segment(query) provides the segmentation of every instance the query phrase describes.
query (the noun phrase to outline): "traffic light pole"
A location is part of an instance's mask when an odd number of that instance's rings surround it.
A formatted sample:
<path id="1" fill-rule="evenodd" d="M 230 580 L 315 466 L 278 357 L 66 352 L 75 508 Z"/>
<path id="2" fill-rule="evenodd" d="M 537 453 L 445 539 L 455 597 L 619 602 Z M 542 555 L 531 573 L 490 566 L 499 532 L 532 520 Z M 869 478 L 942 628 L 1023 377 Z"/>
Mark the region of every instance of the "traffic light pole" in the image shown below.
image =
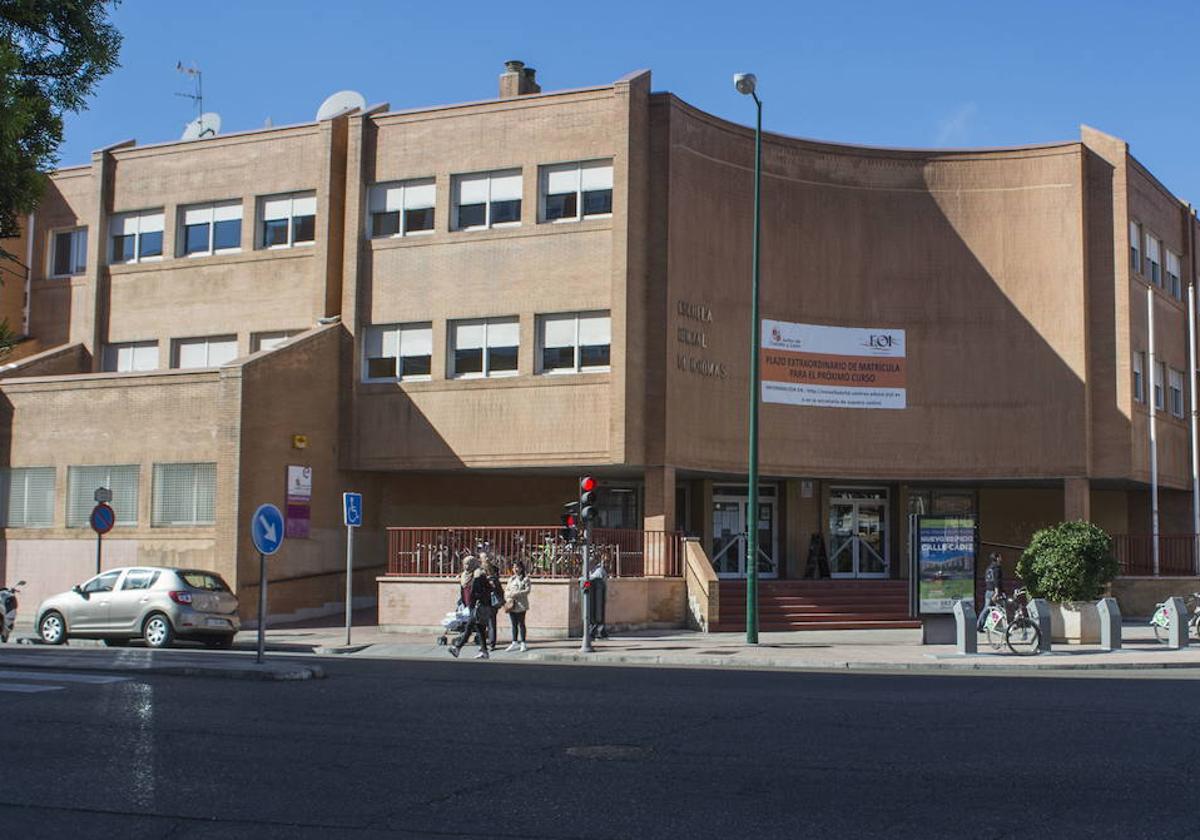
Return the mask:
<path id="1" fill-rule="evenodd" d="M 593 652 L 591 633 L 591 613 L 590 606 L 591 602 L 590 583 L 590 557 L 591 527 L 589 523 L 583 523 L 582 569 L 580 587 L 580 591 L 583 631 L 583 637 L 580 650 L 584 653 Z"/>

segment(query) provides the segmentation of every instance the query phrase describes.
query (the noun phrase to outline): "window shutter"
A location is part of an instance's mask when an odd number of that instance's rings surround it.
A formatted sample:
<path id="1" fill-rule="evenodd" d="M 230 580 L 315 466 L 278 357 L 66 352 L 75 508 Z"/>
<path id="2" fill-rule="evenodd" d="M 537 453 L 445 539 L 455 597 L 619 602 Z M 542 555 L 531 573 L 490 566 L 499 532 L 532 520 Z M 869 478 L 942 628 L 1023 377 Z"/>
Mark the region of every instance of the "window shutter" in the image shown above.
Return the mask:
<path id="1" fill-rule="evenodd" d="M 581 171 L 581 182 L 583 191 L 612 189 L 613 181 L 613 168 L 611 162 L 596 162 L 583 164 Z"/>
<path id="2" fill-rule="evenodd" d="M 177 343 L 177 364 L 180 369 L 207 367 L 207 342 L 203 340 L 184 340 Z"/>
<path id="3" fill-rule="evenodd" d="M 580 317 L 579 336 L 579 342 L 581 346 L 607 345 L 611 343 L 611 317 L 607 315 L 585 315 Z"/>
<path id="4" fill-rule="evenodd" d="M 160 211 L 141 215 L 139 221 L 139 233 L 147 233 L 162 232 L 164 229 L 164 213 Z"/>
<path id="5" fill-rule="evenodd" d="M 458 205 L 468 205 L 484 203 L 488 200 L 488 176 L 484 175 L 477 176 L 465 176 L 460 178 L 458 182 Z"/>
<path id="6" fill-rule="evenodd" d="M 576 192 L 580 187 L 579 168 L 575 165 L 570 165 L 566 167 L 555 167 L 548 170 L 546 191 L 547 195 L 555 195 Z"/>
<path id="7" fill-rule="evenodd" d="M 543 347 L 548 348 L 569 347 L 575 345 L 575 334 L 576 320 L 574 316 L 551 316 L 543 319 Z"/>
<path id="8" fill-rule="evenodd" d="M 520 200 L 522 196 L 522 179 L 520 170 L 493 174 L 491 181 L 491 201 L 499 201 Z"/>
<path id="9" fill-rule="evenodd" d="M 410 210 L 431 208 L 435 206 L 435 183 L 431 180 L 418 182 L 413 182 L 406 185 L 404 190 L 403 209 Z"/>
<path id="10" fill-rule="evenodd" d="M 316 214 L 316 198 L 314 194 L 295 196 L 292 201 L 292 216 L 312 216 Z"/>
<path id="11" fill-rule="evenodd" d="M 208 344 L 208 366 L 214 367 L 226 364 L 236 358 L 238 354 L 236 338 L 212 339 Z"/>
<path id="12" fill-rule="evenodd" d="M 126 214 L 113 217 L 110 223 L 110 235 L 115 236 L 136 234 L 138 231 L 138 221 L 137 216 Z"/>
<path id="13" fill-rule="evenodd" d="M 474 322 L 460 322 L 454 325 L 454 349 L 458 350 L 481 349 L 484 345 L 484 324 L 480 321 Z"/>
<path id="14" fill-rule="evenodd" d="M 400 356 L 421 356 L 432 355 L 432 330 L 430 326 L 424 327 L 411 327 L 402 329 L 400 333 Z"/>
<path id="15" fill-rule="evenodd" d="M 186 209 L 184 215 L 184 225 L 192 225 L 208 223 L 212 221 L 213 213 L 213 208 L 210 206 L 194 207 Z"/>
<path id="16" fill-rule="evenodd" d="M 230 202 L 213 206 L 213 217 L 214 221 L 226 221 L 241 220 L 243 216 L 242 202 Z"/>
<path id="17" fill-rule="evenodd" d="M 263 217 L 265 221 L 285 219 L 291 217 L 291 199 L 288 197 L 266 199 L 263 203 Z"/>
<path id="18" fill-rule="evenodd" d="M 517 346 L 519 342 L 519 327 L 517 319 L 489 321 L 487 328 L 487 347 L 492 348 Z"/>

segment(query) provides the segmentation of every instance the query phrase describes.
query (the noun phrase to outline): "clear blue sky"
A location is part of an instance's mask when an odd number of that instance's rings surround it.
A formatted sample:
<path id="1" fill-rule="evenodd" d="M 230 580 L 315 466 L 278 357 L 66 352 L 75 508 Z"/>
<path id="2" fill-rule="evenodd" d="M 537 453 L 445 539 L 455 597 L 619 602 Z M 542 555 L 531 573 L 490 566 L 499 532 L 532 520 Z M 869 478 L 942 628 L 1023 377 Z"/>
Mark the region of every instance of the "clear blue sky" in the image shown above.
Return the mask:
<path id="1" fill-rule="evenodd" d="M 175 71 L 176 62 L 196 63 L 204 72 L 205 109 L 222 114 L 225 132 L 309 121 L 325 95 L 349 87 L 398 109 L 494 97 L 503 60 L 516 57 L 535 67 L 546 90 L 607 83 L 636 68 L 651 68 L 654 90 L 669 90 L 704 110 L 749 124 L 753 106 L 732 89 L 730 74 L 743 69 L 758 74 L 767 130 L 832 141 L 908 147 L 990 146 L 1075 139 L 1083 122 L 1127 139 L 1135 155 L 1179 197 L 1200 204 L 1200 173 L 1192 139 L 1200 135 L 1196 104 L 1198 64 L 1190 52 L 1200 25 L 1200 4 L 1191 0 L 1142 0 L 1137 5 L 1115 0 L 918 0 L 660 3 L 619 0 L 598 3 L 478 2 L 315 2 L 311 0 L 182 3 L 175 0 L 125 0 L 113 17 L 125 37 L 120 68 L 102 83 L 87 112 L 68 118 L 60 164 L 85 163 L 93 149 L 131 136 L 144 143 L 176 139 L 192 114 L 191 102 L 172 94 L 190 89 L 190 81 Z"/>

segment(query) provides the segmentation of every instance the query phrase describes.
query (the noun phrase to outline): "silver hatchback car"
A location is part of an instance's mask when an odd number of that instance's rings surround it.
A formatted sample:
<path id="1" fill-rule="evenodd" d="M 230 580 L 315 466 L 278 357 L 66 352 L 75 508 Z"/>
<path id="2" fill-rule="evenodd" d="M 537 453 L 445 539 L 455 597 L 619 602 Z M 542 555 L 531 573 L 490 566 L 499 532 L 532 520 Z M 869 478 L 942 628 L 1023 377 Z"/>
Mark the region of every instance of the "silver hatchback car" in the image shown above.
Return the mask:
<path id="1" fill-rule="evenodd" d="M 120 645 L 141 637 L 151 648 L 169 647 L 176 638 L 198 640 L 213 648 L 229 648 L 239 627 L 238 600 L 220 575 L 212 571 L 158 567 L 130 567 L 109 570 L 66 592 L 47 598 L 37 609 L 36 626 L 43 642 L 53 645 L 62 644 L 69 638 L 99 638 L 111 645 Z"/>

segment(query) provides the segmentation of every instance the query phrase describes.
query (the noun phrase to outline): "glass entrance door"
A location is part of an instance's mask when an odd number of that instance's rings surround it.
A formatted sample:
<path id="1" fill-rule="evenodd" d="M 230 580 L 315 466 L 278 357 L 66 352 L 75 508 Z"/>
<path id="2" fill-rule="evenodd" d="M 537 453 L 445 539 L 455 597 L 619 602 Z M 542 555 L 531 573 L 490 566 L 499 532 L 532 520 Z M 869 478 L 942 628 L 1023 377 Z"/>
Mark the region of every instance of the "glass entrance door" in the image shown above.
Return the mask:
<path id="1" fill-rule="evenodd" d="M 713 510 L 713 533 L 712 562 L 718 575 L 724 578 L 744 578 L 747 573 L 747 556 L 748 545 L 747 534 L 749 503 L 745 497 L 714 495 Z M 777 555 L 776 498 L 759 498 L 758 533 L 758 575 L 763 578 L 777 578 Z"/>
<path id="2" fill-rule="evenodd" d="M 883 578 L 889 575 L 888 548 L 888 503 L 886 490 L 848 491 L 836 492 L 830 502 L 830 564 L 831 576 L 837 578 Z"/>

